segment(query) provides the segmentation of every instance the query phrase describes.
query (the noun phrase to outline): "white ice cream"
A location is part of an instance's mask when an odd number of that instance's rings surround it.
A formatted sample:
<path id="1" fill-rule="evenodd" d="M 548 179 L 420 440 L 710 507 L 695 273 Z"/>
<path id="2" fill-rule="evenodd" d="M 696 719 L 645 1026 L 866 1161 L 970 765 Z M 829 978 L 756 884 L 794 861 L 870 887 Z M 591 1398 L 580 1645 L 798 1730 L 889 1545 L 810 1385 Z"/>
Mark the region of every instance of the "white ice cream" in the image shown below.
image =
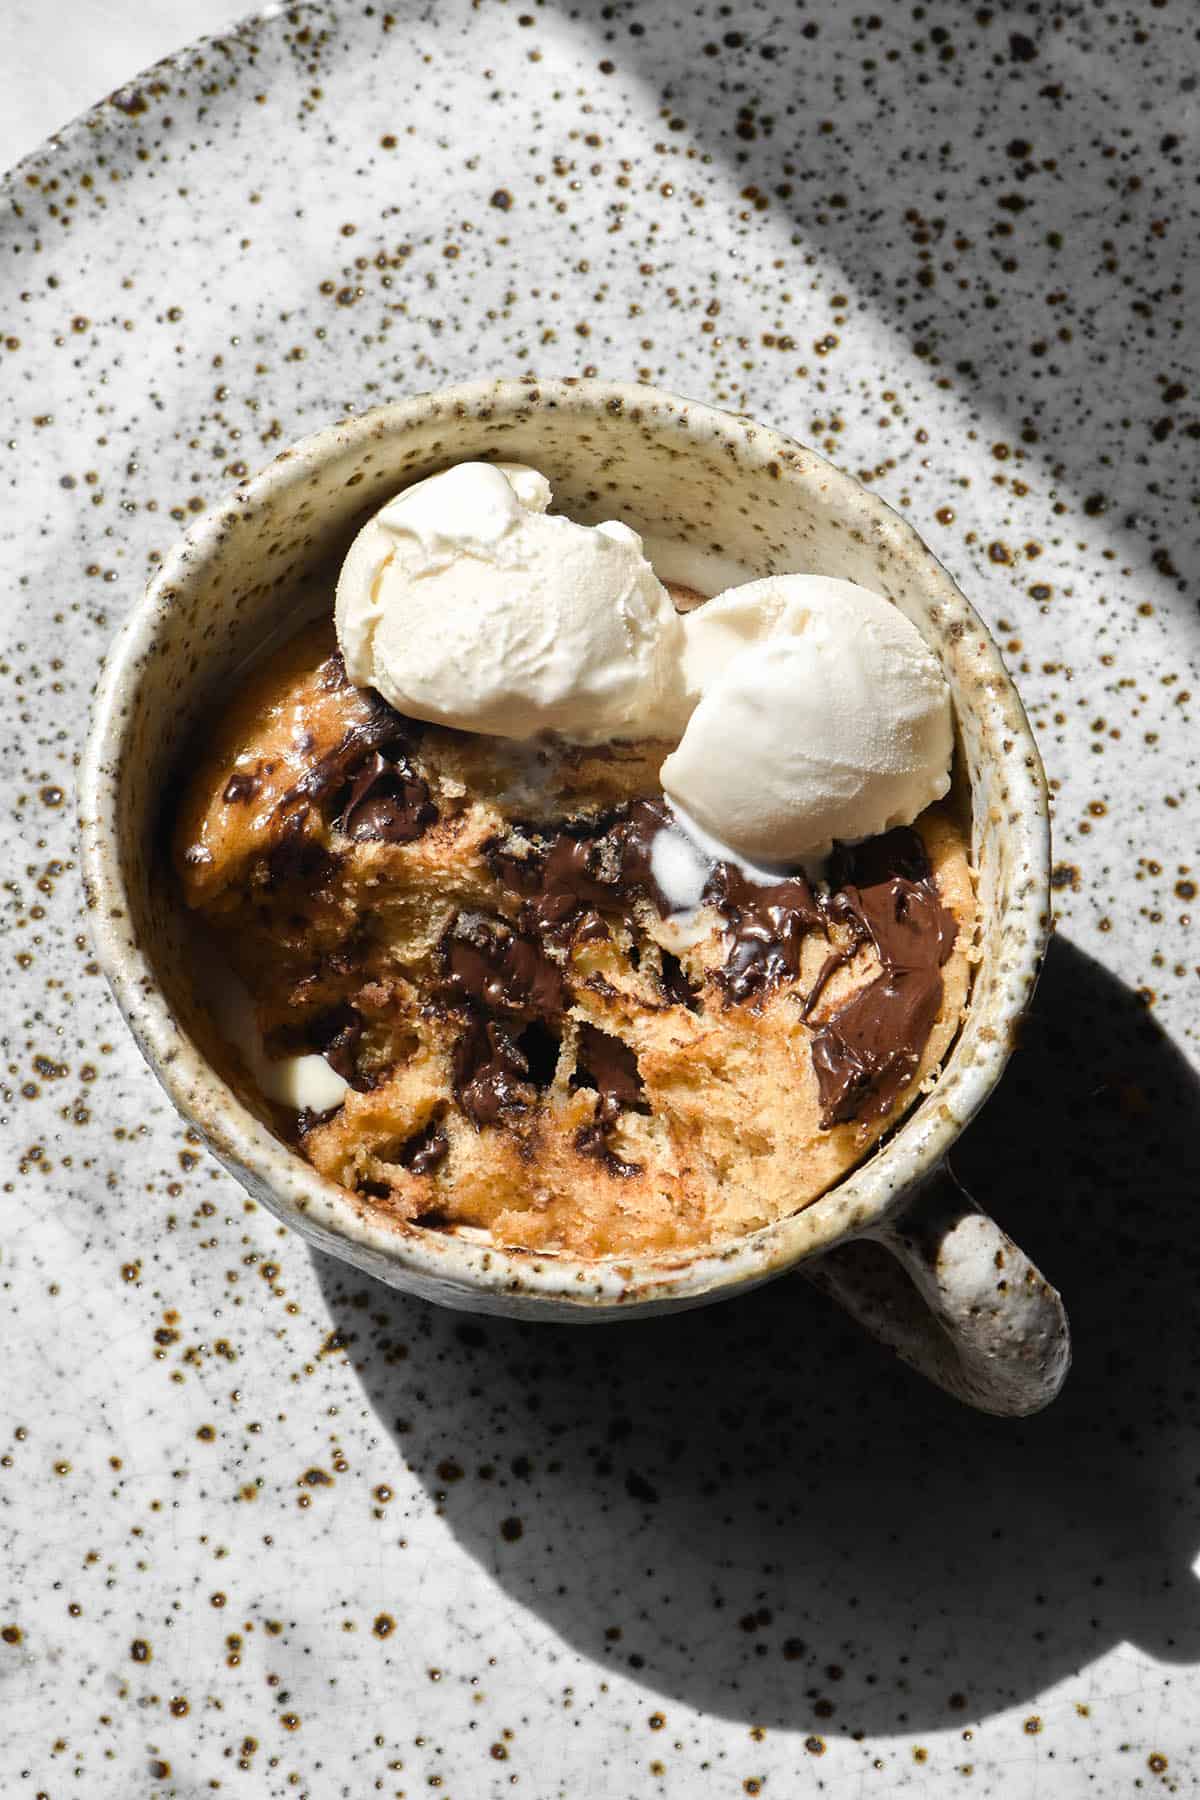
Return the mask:
<path id="1" fill-rule="evenodd" d="M 414 717 L 521 742 L 549 729 L 577 742 L 651 737 L 678 742 L 662 766 L 661 783 L 694 847 L 706 858 L 732 856 L 750 873 L 822 858 L 836 841 L 855 842 L 911 821 L 948 790 L 953 746 L 949 692 L 936 658 L 897 607 L 852 582 L 816 575 L 784 575 L 733 586 L 684 617 L 677 615 L 638 535 L 620 522 L 587 527 L 548 512 L 552 490 L 543 475 L 523 465 L 463 463 L 407 488 L 382 508 L 357 536 L 340 573 L 336 605 L 337 634 L 349 677 Z M 663 850 L 682 893 L 696 887 L 697 870 L 674 842 Z"/>
<path id="2" fill-rule="evenodd" d="M 949 790 L 953 740 L 949 691 L 939 664 L 913 625 L 891 603 L 851 582 L 822 576 L 788 575 L 748 583 L 714 598 L 685 619 L 684 684 L 694 709 L 677 748 L 661 767 L 662 788 L 677 809 L 739 856 L 760 863 L 793 863 L 828 854 L 834 841 L 855 842 L 911 821 Z"/>
<path id="3" fill-rule="evenodd" d="M 624 738 L 677 737 L 687 716 L 681 685 L 682 626 L 634 531 L 616 521 L 589 527 L 546 512 L 552 494 L 544 476 L 524 466 L 463 463 L 407 488 L 381 509 L 356 538 L 340 574 L 336 603 L 337 636 L 351 680 L 374 688 L 398 710 L 426 721 L 518 740 L 549 729 L 579 743 Z"/>
<path id="4" fill-rule="evenodd" d="M 253 999 L 238 977 L 214 956 L 209 959 L 205 972 L 210 1007 L 223 1036 L 237 1048 L 257 1088 L 270 1100 L 294 1109 L 323 1113 L 341 1104 L 350 1090 L 349 1085 L 320 1054 L 313 1053 L 271 1058 L 265 1052 Z"/>

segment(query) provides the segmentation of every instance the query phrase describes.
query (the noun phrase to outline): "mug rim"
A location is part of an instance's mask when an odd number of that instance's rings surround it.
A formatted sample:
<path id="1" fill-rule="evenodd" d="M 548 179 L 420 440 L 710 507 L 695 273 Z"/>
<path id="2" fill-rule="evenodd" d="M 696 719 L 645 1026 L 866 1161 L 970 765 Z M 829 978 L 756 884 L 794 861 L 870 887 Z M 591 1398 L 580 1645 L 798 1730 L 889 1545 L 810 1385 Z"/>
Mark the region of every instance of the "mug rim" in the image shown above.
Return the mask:
<path id="1" fill-rule="evenodd" d="M 754 419 L 640 383 L 579 377 L 484 378 L 382 404 L 307 433 L 203 513 L 171 549 L 120 629 L 104 661 L 81 771 L 79 807 L 84 891 L 98 961 L 140 1051 L 172 1102 L 235 1178 L 321 1247 L 395 1284 L 453 1305 L 547 1316 L 613 1317 L 694 1304 L 752 1286 L 883 1222 L 934 1170 L 998 1082 L 1012 1047 L 1013 1027 L 1028 1003 L 1050 932 L 1048 803 L 1042 761 L 1017 692 L 989 630 L 914 528 L 881 499 L 815 451 Z M 177 587 L 220 551 L 232 522 L 306 480 L 317 461 L 437 419 L 494 418 L 542 407 L 568 413 L 657 414 L 696 445 L 736 442 L 747 467 L 837 492 L 840 507 L 890 558 L 915 570 L 927 598 L 966 616 L 978 688 L 1004 713 L 1006 729 L 997 756 L 1015 796 L 1006 829 L 1028 877 L 1007 905 L 1004 980 L 991 1029 L 956 1076 L 953 1109 L 936 1103 L 944 1072 L 963 1038 L 956 1035 L 932 1089 L 831 1188 L 798 1211 L 713 1248 L 591 1260 L 543 1251 L 517 1250 L 393 1221 L 314 1169 L 247 1108 L 181 1026 L 136 935 L 119 842 L 124 739 L 134 690 L 153 668 L 156 636 Z"/>

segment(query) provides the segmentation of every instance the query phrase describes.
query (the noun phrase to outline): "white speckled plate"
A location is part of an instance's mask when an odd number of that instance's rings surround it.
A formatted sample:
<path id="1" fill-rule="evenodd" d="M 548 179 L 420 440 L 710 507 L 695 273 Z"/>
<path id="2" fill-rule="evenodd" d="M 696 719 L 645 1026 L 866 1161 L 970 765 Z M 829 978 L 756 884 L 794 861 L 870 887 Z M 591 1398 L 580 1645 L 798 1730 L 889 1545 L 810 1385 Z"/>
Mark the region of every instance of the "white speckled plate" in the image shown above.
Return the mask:
<path id="1" fill-rule="evenodd" d="M 5 1794 L 471 1795 L 1078 1795 L 1195 1787 L 1200 1696 L 1197 1131 L 1197 648 L 1194 19 L 1179 4 L 1126 11 L 740 5 L 447 3 L 310 7 L 278 12 L 158 66 L 53 140 L 9 177 L 0 243 L 4 441 L 3 575 L 4 1111 L 0 1281 L 8 1320 L 1 1433 L 0 1781 Z M 76 886 L 72 782 L 96 668 L 118 619 L 189 514 L 293 437 L 348 410 L 480 373 L 590 371 L 643 378 L 754 414 L 813 443 L 881 490 L 929 538 L 1009 651 L 1056 788 L 1060 925 L 1025 1048 L 961 1153 L 960 1171 L 1064 1291 L 1076 1329 L 1077 1370 L 1052 1412 L 1020 1426 L 966 1414 L 891 1363 L 813 1295 L 786 1283 L 706 1313 L 594 1334 L 454 1318 L 369 1284 L 282 1231 L 189 1142 L 127 1038 L 92 964 Z"/>

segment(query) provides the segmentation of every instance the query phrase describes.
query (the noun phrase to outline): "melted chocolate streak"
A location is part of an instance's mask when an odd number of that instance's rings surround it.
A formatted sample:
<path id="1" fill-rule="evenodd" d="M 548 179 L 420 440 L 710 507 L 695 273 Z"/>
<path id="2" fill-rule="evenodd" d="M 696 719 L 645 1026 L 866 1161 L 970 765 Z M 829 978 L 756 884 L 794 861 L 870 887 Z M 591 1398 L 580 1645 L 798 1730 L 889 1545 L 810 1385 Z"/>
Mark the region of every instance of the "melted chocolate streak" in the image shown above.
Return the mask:
<path id="1" fill-rule="evenodd" d="M 576 1071 L 571 1084 L 576 1087 L 593 1086 L 600 1096 L 594 1121 L 576 1133 L 575 1144 L 579 1153 L 600 1158 L 612 1174 L 627 1177 L 639 1173 L 642 1165 L 623 1161 L 612 1149 L 609 1138 L 624 1108 L 647 1114 L 650 1110 L 634 1051 L 623 1041 L 585 1022 L 581 1027 Z"/>
<path id="2" fill-rule="evenodd" d="M 507 1014 L 524 1020 L 560 1018 L 568 1002 L 563 972 L 534 939 L 521 935 L 504 921 L 486 915 L 465 912 L 457 915 L 442 941 L 441 952 L 444 991 L 450 1000 L 476 1005 L 489 1012 Z"/>
<path id="3" fill-rule="evenodd" d="M 882 966 L 878 976 L 826 1022 L 813 1037 L 812 1052 L 825 1125 L 884 1117 L 914 1076 L 942 1004 L 942 969 L 954 949 L 958 923 L 940 901 L 919 834 L 907 828 L 893 831 L 854 849 L 836 851 L 831 870 L 831 891 L 826 906 L 829 917 L 851 926 L 851 948 L 828 959 L 805 1008 L 809 1011 L 839 960 L 844 962 L 868 939 L 874 946 Z"/>
<path id="4" fill-rule="evenodd" d="M 379 750 L 370 754 L 353 779 L 347 796 L 335 821 L 339 829 L 355 842 L 375 840 L 396 844 L 414 841 L 437 819 L 437 811 L 431 800 L 428 785 L 413 770 L 405 756 L 389 762 Z"/>
<path id="5" fill-rule="evenodd" d="M 336 828 L 355 842 L 378 841 L 399 844 L 417 840 L 438 817 L 427 783 L 414 771 L 409 759 L 422 727 L 398 712 L 370 690 L 359 691 L 368 708 L 367 716 L 350 727 L 338 743 L 320 757 L 280 799 L 276 810 L 282 821 L 281 840 L 302 836 L 311 807 L 327 808 Z M 328 690 L 348 684 L 340 654 L 331 655 L 321 673 L 321 685 Z M 242 777 L 234 775 L 223 794 L 227 802 L 251 796 L 242 790 Z"/>
<path id="6" fill-rule="evenodd" d="M 529 1063 L 508 1028 L 497 1021 L 473 1015 L 454 1049 L 453 1064 L 455 1091 L 461 1106 L 478 1127 L 516 1121 L 536 1101 L 536 1088 L 530 1077 Z"/>
<path id="7" fill-rule="evenodd" d="M 431 1174 L 443 1161 L 449 1149 L 449 1141 L 446 1132 L 436 1121 L 432 1122 L 406 1142 L 399 1155 L 399 1162 L 415 1175 L 424 1176 Z"/>
<path id="8" fill-rule="evenodd" d="M 803 939 L 810 930 L 824 926 L 823 914 L 803 874 L 764 887 L 750 882 L 734 866 L 723 863 L 716 867 L 703 894 L 725 917 L 732 927 L 727 958 L 718 978 L 729 1002 L 757 1001 L 780 982 L 799 977 Z"/>
<path id="9" fill-rule="evenodd" d="M 374 752 L 388 750 L 402 757 L 411 751 L 419 729 L 415 723 L 397 712 L 370 690 L 360 690 L 361 698 L 369 704 L 367 715 L 348 729 L 341 740 L 314 763 L 280 801 L 281 809 L 286 810 L 303 801 L 318 802 L 326 798 L 356 774 L 364 760 Z M 331 657 L 327 666 L 330 673 L 322 678 L 322 685 L 329 689 L 345 683 L 344 671 L 340 682 L 335 678 L 341 663 L 340 657 Z"/>
<path id="10" fill-rule="evenodd" d="M 629 902 L 636 893 L 645 893 L 664 915 L 672 909 L 651 875 L 651 846 L 656 833 L 671 821 L 664 802 L 638 801 L 590 827 L 567 828 L 548 841 L 532 830 L 515 830 L 508 838 L 491 846 L 487 858 L 497 877 L 524 897 L 521 928 L 565 942 L 581 934 L 604 935 L 608 930 L 597 908 L 627 912 Z"/>
<path id="11" fill-rule="evenodd" d="M 807 1021 L 832 975 L 870 941 L 882 966 L 876 979 L 813 1032 L 812 1051 L 824 1126 L 885 1116 L 914 1075 L 941 1005 L 943 966 L 953 949 L 958 925 L 939 899 L 919 834 L 904 828 L 834 854 L 829 895 L 818 898 L 802 874 L 765 887 L 749 882 L 732 864 L 717 865 L 703 895 L 725 918 L 729 927 L 725 963 L 717 978 L 728 1004 L 759 1004 L 773 988 L 800 975 L 803 940 L 809 932 L 839 924 L 851 932 L 848 946 L 831 952 L 806 999 L 802 1014 Z M 540 945 L 608 932 L 602 911 L 624 910 L 635 893 L 646 893 L 664 914 L 670 910 L 650 871 L 652 837 L 671 817 L 662 802 L 636 802 L 590 832 L 566 830 L 550 841 L 519 831 L 490 849 L 492 871 L 524 897 L 518 933 L 495 937 L 484 961 L 468 970 L 464 950 L 447 950 L 449 983 L 455 998 L 527 1016 L 539 982 L 552 988 L 555 1017 L 565 1005 L 561 973 Z M 664 964 L 663 993 L 668 1004 L 692 1004 L 692 994 L 675 959 Z M 604 1099 L 597 1117 L 597 1155 L 620 1107 Z"/>

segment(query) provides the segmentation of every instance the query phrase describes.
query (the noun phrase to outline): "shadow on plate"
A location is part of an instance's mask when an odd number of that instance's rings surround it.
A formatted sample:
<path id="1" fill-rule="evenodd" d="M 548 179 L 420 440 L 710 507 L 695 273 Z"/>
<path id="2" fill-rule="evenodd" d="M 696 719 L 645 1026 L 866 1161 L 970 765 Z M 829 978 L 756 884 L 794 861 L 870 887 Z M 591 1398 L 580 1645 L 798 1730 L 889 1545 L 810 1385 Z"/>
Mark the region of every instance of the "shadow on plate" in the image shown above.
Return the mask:
<path id="1" fill-rule="evenodd" d="M 1062 1398 L 1044 1415 L 1018 1423 L 968 1413 L 893 1361 L 802 1282 L 785 1278 L 741 1299 L 676 1317 L 588 1330 L 462 1317 L 404 1297 L 319 1254 L 313 1259 L 332 1314 L 371 1404 L 461 1542 L 518 1605 L 530 1608 L 580 1653 L 708 1713 L 825 1734 L 936 1728 L 1020 1703 L 1125 1640 L 1168 1662 L 1200 1661 L 1200 1594 L 1190 1566 L 1200 1545 L 1197 1286 L 1200 1251 L 1200 1082 L 1133 992 L 1066 941 L 1053 942 L 1023 1048 L 955 1159 L 959 1173 L 1061 1287 L 1072 1315 L 1077 1359 Z"/>

